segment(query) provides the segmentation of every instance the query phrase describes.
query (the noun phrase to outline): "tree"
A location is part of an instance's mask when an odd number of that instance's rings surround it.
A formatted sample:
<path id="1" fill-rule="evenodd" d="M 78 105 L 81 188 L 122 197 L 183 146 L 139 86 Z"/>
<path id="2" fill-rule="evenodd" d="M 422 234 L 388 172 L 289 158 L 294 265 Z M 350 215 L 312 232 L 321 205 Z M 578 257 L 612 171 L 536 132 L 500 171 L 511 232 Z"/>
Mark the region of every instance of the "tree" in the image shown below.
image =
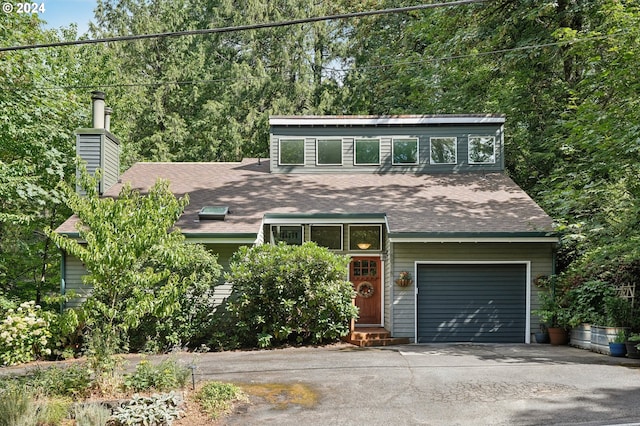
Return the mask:
<path id="1" fill-rule="evenodd" d="M 67 203 L 80 220 L 78 227 L 79 240 L 47 231 L 50 238 L 67 253 L 80 259 L 87 268 L 88 273 L 83 279 L 85 284 L 92 287 L 92 293 L 82 307 L 87 311 L 89 350 L 103 350 L 107 355 L 126 347 L 129 332 L 139 326 L 142 320 L 151 316 L 158 321 L 169 316 L 181 307 L 181 299 L 192 286 L 206 281 L 213 287 L 220 272 L 215 256 L 209 253 L 202 246 L 189 245 L 187 250 L 185 239 L 178 229 L 171 229 L 188 202 L 188 196 L 178 199 L 170 192 L 168 182 L 159 179 L 145 196 L 125 185 L 116 199 L 99 197 L 97 191 L 97 180 L 82 170 L 81 183 L 87 195 L 83 196 L 76 193 L 71 185 L 64 185 L 63 190 Z"/>
<path id="2" fill-rule="evenodd" d="M 46 226 L 55 227 L 68 216 L 69 210 L 62 204 L 60 195 L 56 188 L 59 181 L 66 180 L 74 174 L 73 164 L 68 160 L 74 157 L 73 130 L 81 118 L 79 96 L 72 90 L 47 90 L 47 87 L 70 83 L 69 78 L 74 72 L 76 49 L 61 50 L 16 51 L 0 53 L 0 292 L 21 300 L 34 300 L 40 305 L 43 295 L 59 286 L 59 268 L 55 267 L 59 259 L 59 252 L 42 231 Z M 74 38 L 73 28 L 60 33 L 42 30 L 40 19 L 33 15 L 11 13 L 3 15 L 0 21 L 0 38 L 6 46 L 56 41 L 63 37 Z"/>

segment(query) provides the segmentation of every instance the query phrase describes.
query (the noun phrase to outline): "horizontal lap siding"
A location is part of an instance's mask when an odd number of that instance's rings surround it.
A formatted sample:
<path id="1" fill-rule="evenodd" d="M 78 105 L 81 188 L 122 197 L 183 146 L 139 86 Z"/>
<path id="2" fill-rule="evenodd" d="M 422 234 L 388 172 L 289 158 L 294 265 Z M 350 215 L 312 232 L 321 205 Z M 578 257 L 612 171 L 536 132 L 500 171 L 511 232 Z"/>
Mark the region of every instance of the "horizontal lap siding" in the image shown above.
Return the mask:
<path id="1" fill-rule="evenodd" d="M 522 264 L 468 265 L 431 264 L 418 266 L 418 339 L 419 343 L 434 342 L 450 342 L 523 343 L 526 321 L 526 265 Z"/>
<path id="2" fill-rule="evenodd" d="M 83 303 L 91 292 L 91 287 L 82 283 L 82 276 L 86 275 L 86 269 L 81 261 L 76 257 L 68 255 L 64 256 L 65 267 L 64 272 L 65 270 L 65 294 L 75 293 L 78 296 L 66 302 L 66 307 L 71 308 L 76 307 Z"/>
<path id="3" fill-rule="evenodd" d="M 440 173 L 475 171 L 495 172 L 504 170 L 504 160 L 502 154 L 502 127 L 498 125 L 432 125 L 430 126 L 371 127 L 339 127 L 335 126 L 319 127 L 291 127 L 271 129 L 271 170 L 275 173 L 379 173 L 383 172 Z M 468 135 L 496 136 L 496 164 L 468 164 Z M 417 137 L 419 141 L 419 165 L 392 166 L 392 140 L 396 137 Z M 430 137 L 457 137 L 457 164 L 439 165 L 430 165 Z M 327 165 L 316 166 L 316 142 L 317 138 L 343 138 L 343 166 Z M 354 138 L 380 138 L 380 165 L 372 166 L 354 165 Z M 305 139 L 305 165 L 292 166 L 288 165 L 278 166 L 278 144 L 280 139 Z"/>
<path id="4" fill-rule="evenodd" d="M 552 244 L 548 243 L 393 243 L 390 252 L 391 280 L 396 279 L 401 271 L 410 271 L 413 277 L 415 261 L 531 261 L 531 279 L 544 275 L 552 274 Z M 391 297 L 387 300 L 392 311 L 391 326 L 392 334 L 396 337 L 404 337 L 415 338 L 415 282 L 412 286 L 402 287 L 392 284 Z M 531 309 L 534 310 L 538 307 L 537 288 L 531 285 L 532 294 Z M 538 318 L 531 316 L 531 332 L 536 332 L 539 327 Z"/>

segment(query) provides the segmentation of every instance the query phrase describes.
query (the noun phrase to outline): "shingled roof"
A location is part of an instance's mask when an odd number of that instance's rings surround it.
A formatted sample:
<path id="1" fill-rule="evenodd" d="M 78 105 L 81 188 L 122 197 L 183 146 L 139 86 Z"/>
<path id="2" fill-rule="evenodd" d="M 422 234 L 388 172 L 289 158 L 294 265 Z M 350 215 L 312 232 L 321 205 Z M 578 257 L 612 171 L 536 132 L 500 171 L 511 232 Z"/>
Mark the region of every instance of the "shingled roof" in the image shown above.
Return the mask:
<path id="1" fill-rule="evenodd" d="M 219 234 L 257 234 L 265 214 L 345 214 L 374 213 L 386 215 L 390 234 L 428 234 L 439 235 L 467 233 L 472 234 L 544 234 L 552 231 L 552 220 L 531 198 L 508 177 L 501 173 L 481 174 L 469 173 L 461 174 L 423 175 L 395 173 L 389 174 L 269 174 L 269 162 L 264 160 L 246 159 L 236 163 L 137 163 L 122 175 L 121 181 L 106 192 L 105 196 L 117 196 L 124 181 L 144 192 L 160 177 L 169 180 L 171 189 L 177 197 L 189 193 L 190 203 L 176 225 L 186 234 L 193 236 Z M 198 212 L 203 206 L 224 205 L 229 206 L 229 213 L 224 220 L 198 220 Z M 56 230 L 61 233 L 75 233 L 77 220 L 74 215 Z"/>

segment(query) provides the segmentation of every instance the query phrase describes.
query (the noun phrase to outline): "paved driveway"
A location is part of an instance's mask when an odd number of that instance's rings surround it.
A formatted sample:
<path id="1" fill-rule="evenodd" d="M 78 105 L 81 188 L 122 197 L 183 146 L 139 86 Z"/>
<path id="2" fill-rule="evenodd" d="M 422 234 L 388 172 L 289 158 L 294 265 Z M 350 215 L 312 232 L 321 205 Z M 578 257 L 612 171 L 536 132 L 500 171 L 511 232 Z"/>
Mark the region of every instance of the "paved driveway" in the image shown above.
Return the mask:
<path id="1" fill-rule="evenodd" d="M 362 349 L 345 344 L 322 348 L 297 348 L 265 351 L 198 354 L 182 355 L 184 361 L 196 363 L 197 380 L 209 379 L 245 383 L 272 384 L 300 384 L 313 391 L 319 400 L 309 408 L 292 403 L 285 407 L 257 402 L 225 420 L 224 424 L 237 425 L 257 424 L 290 425 L 519 425 L 584 424 L 592 425 L 640 423 L 640 361 L 610 357 L 568 347 L 552 347 L 548 345 L 408 345 L 381 349 L 369 348 Z"/>

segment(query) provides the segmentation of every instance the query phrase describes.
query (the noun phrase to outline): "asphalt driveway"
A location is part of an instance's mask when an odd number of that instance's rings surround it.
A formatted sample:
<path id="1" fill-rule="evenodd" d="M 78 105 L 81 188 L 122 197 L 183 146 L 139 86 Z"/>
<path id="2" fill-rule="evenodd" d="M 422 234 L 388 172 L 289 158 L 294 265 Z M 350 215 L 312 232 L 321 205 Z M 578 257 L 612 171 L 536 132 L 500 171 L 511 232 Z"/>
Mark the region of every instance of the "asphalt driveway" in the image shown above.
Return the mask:
<path id="1" fill-rule="evenodd" d="M 346 344 L 320 348 L 296 348 L 262 351 L 195 354 L 181 354 L 182 361 L 195 364 L 196 380 L 217 380 L 248 384 L 296 384 L 306 387 L 318 397 L 313 404 L 275 404 L 253 399 L 251 404 L 225 420 L 223 424 L 240 425 L 521 425 L 579 424 L 586 425 L 640 424 L 640 361 L 606 356 L 575 348 L 544 345 L 487 345 L 463 344 L 441 345 L 410 345 L 385 348 L 359 348 Z"/>

